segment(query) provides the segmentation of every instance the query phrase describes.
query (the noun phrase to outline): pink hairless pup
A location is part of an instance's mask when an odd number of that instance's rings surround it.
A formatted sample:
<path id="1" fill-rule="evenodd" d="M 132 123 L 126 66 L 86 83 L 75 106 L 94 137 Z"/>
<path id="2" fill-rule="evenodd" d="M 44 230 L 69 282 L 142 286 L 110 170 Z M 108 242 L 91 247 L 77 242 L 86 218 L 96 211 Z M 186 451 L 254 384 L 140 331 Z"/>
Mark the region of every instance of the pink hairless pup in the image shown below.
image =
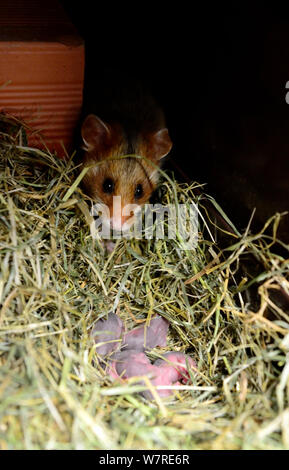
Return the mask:
<path id="1" fill-rule="evenodd" d="M 96 322 L 92 334 L 96 343 L 101 344 L 97 349 L 99 356 L 107 356 L 109 353 L 114 352 L 108 359 L 108 366 L 107 371 L 111 377 L 126 379 L 132 377 L 148 376 L 153 386 L 164 385 L 180 384 L 179 381 L 186 382 L 189 378 L 187 363 L 190 368 L 196 368 L 196 364 L 192 358 L 180 352 L 168 352 L 163 355 L 163 359 L 158 359 L 152 364 L 144 351 L 159 346 L 166 346 L 167 335 L 169 324 L 167 320 L 158 315 L 152 319 L 149 326 L 141 326 L 123 334 L 124 329 L 121 321 L 117 315 L 110 312 L 107 319 L 102 319 Z M 172 393 L 170 389 L 162 389 L 158 391 L 159 396 L 163 397 L 168 396 Z M 143 396 L 148 399 L 154 398 L 149 390 L 141 392 Z"/>

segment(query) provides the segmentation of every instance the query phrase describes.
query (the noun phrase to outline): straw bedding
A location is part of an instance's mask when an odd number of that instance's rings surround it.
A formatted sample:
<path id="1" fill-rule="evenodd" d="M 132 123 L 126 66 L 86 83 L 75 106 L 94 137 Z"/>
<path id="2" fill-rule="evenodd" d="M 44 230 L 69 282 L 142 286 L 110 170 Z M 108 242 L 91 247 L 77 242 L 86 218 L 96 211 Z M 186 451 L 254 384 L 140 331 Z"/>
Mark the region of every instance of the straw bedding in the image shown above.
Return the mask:
<path id="1" fill-rule="evenodd" d="M 280 214 L 273 216 L 260 233 L 252 233 L 249 226 L 244 230 L 235 228 L 215 201 L 204 193 L 198 184 L 181 184 L 164 175 L 157 196 L 162 203 L 197 203 L 199 213 L 198 242 L 195 250 L 181 250 L 178 240 L 119 239 L 112 253 L 107 253 L 101 241 L 90 237 L 90 201 L 81 191 L 73 158 L 63 161 L 47 152 L 26 148 L 24 129 L 18 126 L 7 129 L 7 121 L 3 116 L 0 149 L 0 432 L 0 449 L 289 449 L 289 247 L 277 239 Z M 136 377 L 118 383 L 106 376 L 90 334 L 96 321 L 114 309 L 129 330 L 158 313 L 170 321 L 168 346 L 150 351 L 152 361 L 168 350 L 186 352 L 197 362 L 197 368 L 186 385 L 176 386 L 173 396 L 164 400 L 147 401 L 137 392 L 143 389 Z M 225 220 L 230 232 L 218 226 L 207 208 L 208 200 Z"/>

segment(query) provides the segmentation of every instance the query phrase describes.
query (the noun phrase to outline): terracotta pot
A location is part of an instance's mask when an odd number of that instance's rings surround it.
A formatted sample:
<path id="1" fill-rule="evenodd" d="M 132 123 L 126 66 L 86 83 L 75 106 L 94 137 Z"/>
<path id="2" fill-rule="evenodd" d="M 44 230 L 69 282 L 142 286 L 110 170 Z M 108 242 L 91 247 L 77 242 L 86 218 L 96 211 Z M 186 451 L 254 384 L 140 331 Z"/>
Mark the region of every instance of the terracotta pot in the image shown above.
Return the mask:
<path id="1" fill-rule="evenodd" d="M 62 8 L 56 1 L 50 1 L 48 5 L 31 0 L 19 1 L 11 1 L 2 0 L 0 7 L 0 111 L 13 115 L 24 121 L 29 126 L 28 135 L 28 145 L 43 148 L 47 146 L 50 151 L 57 151 L 60 157 L 72 151 L 73 134 L 81 111 L 84 75 L 84 42 L 66 16 Z"/>

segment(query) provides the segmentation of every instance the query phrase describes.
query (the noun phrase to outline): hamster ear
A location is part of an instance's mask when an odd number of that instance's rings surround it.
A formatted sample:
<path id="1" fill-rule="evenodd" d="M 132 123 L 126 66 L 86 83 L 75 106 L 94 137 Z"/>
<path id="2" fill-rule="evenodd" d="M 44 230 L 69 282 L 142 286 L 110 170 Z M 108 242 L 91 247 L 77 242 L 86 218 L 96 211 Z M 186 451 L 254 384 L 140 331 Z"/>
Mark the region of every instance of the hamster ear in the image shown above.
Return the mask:
<path id="1" fill-rule="evenodd" d="M 89 114 L 85 119 L 82 125 L 81 132 L 82 137 L 84 144 L 84 150 L 89 151 L 102 146 L 107 142 L 107 140 L 110 136 L 111 132 L 109 128 L 100 118 L 93 114 Z"/>
<path id="2" fill-rule="evenodd" d="M 150 136 L 150 153 L 152 158 L 156 160 L 159 160 L 166 156 L 170 151 L 172 147 L 172 142 L 169 135 L 168 130 L 167 128 L 163 128 Z"/>

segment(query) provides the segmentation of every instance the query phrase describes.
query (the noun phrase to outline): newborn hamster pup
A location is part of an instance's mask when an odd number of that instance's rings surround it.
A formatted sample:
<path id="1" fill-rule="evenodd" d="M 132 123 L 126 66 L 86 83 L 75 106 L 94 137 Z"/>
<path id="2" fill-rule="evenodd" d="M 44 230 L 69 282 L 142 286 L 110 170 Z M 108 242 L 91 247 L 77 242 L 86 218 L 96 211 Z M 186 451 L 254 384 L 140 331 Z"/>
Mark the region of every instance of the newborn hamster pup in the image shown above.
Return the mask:
<path id="1" fill-rule="evenodd" d="M 152 97 L 139 87 L 123 94 L 120 98 L 114 99 L 103 108 L 101 115 L 91 114 L 87 115 L 82 125 L 81 132 L 83 143 L 83 165 L 90 167 L 83 180 L 83 185 L 89 196 L 97 202 L 105 204 L 107 208 L 106 215 L 102 216 L 104 222 L 113 229 L 126 232 L 135 221 L 131 211 L 124 208 L 130 205 L 139 208 L 148 201 L 157 184 L 158 178 L 158 172 L 155 165 L 159 165 L 162 158 L 168 154 L 172 147 L 172 143 L 165 123 L 164 114 Z M 113 196 L 120 196 L 117 204 L 113 208 Z M 142 159 L 131 156 L 119 159 L 115 158 L 127 155 L 136 155 L 147 159 Z"/>

